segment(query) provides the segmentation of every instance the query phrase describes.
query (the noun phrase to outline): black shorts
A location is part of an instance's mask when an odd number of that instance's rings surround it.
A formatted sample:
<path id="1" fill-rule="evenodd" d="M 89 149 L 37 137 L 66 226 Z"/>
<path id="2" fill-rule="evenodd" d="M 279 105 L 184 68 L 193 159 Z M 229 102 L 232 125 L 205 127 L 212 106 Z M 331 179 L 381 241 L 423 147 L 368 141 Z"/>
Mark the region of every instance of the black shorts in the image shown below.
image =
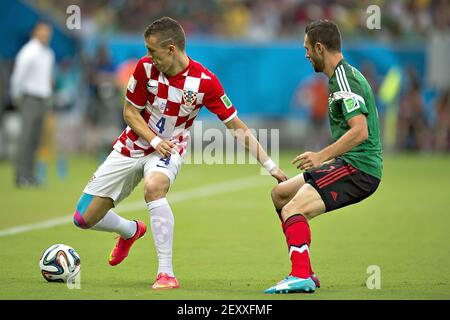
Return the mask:
<path id="1" fill-rule="evenodd" d="M 352 204 L 356 203 L 366 198 L 375 192 L 381 180 L 363 172 L 349 164 L 342 158 L 339 157 L 333 162 L 325 164 L 318 168 L 303 172 L 305 182 L 311 185 L 317 190 L 325 204 L 326 208 L 326 212 L 330 211 Z"/>

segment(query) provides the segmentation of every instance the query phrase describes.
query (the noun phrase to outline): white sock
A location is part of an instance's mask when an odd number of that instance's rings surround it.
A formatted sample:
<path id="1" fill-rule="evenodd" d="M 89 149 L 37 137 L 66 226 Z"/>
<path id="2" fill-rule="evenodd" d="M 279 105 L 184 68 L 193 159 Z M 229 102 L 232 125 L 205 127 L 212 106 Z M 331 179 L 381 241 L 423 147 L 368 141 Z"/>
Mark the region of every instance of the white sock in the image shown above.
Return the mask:
<path id="1" fill-rule="evenodd" d="M 166 273 L 173 278 L 174 275 L 172 267 L 172 251 L 174 228 L 174 216 L 166 198 L 162 198 L 148 203 L 147 204 L 150 214 L 151 228 L 158 257 L 158 273 L 162 272 Z"/>
<path id="2" fill-rule="evenodd" d="M 136 232 L 137 228 L 136 222 L 125 219 L 121 217 L 111 210 L 109 210 L 103 218 L 95 225 L 91 229 L 100 231 L 104 231 L 115 232 L 125 239 L 129 239 L 129 238 L 133 237 Z"/>

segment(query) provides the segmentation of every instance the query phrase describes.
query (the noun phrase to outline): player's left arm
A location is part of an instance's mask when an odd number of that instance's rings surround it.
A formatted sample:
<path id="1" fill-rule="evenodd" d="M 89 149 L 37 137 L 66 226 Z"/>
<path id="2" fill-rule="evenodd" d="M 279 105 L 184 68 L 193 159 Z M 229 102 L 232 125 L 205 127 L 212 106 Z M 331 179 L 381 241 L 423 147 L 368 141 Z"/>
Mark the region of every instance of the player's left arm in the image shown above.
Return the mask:
<path id="1" fill-rule="evenodd" d="M 259 142 L 251 132 L 245 123 L 236 116 L 234 118 L 227 122 L 225 124 L 237 141 L 244 145 L 247 150 L 259 161 L 262 166 L 266 168 L 271 175 L 279 182 L 286 181 L 288 178 L 281 169 L 279 169 L 275 163 L 271 159 L 267 154 L 264 149 Z"/>
<path id="2" fill-rule="evenodd" d="M 318 152 L 313 152 L 309 151 L 301 154 L 292 161 L 293 164 L 298 163 L 296 168 L 306 170 L 318 167 L 327 161 L 343 154 L 349 151 L 366 140 L 368 139 L 368 133 L 367 120 L 365 114 L 359 114 L 350 118 L 347 122 L 350 127 L 350 129 L 335 142 Z"/>

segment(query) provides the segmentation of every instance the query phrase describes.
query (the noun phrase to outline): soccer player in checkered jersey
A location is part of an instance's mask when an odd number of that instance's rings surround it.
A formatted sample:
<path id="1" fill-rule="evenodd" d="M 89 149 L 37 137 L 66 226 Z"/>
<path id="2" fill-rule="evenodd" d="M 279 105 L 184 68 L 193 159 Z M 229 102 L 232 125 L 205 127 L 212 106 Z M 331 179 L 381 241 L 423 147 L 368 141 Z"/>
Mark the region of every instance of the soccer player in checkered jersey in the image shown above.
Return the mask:
<path id="1" fill-rule="evenodd" d="M 188 57 L 185 51 L 185 34 L 180 24 L 171 18 L 165 17 L 152 23 L 145 31 L 144 38 L 148 54 L 140 59 L 128 84 L 124 109 L 124 118 L 128 126 L 113 144 L 113 151 L 95 173 L 85 188 L 74 213 L 74 224 L 80 228 L 114 232 L 120 236 L 109 258 L 109 264 L 115 266 L 126 258 L 133 243 L 146 233 L 146 225 L 141 221 L 129 221 L 116 214 L 112 209 L 122 200 L 129 195 L 142 178 L 144 179 L 144 197 L 150 213 L 151 228 L 158 257 L 158 274 L 152 289 L 167 289 L 178 288 L 179 284 L 174 274 L 172 266 L 172 247 L 174 227 L 174 217 L 166 195 L 181 167 L 189 138 L 189 129 L 203 105 L 220 119 L 231 132 L 270 173 L 279 182 L 287 180 L 285 175 L 268 156 L 262 147 L 246 126 L 237 116 L 237 111 L 226 95 L 217 77 L 199 63 Z"/>
<path id="2" fill-rule="evenodd" d="M 308 24 L 305 31 L 304 44 L 306 51 L 306 57 L 311 63 L 316 72 L 323 72 L 329 78 L 328 87 L 328 104 L 329 122 L 334 143 L 317 152 L 307 151 L 294 158 L 292 163 L 306 171 L 276 186 L 272 191 L 272 199 L 282 224 L 282 228 L 286 238 L 292 267 L 289 276 L 264 292 L 269 293 L 312 292 L 321 285 L 311 266 L 310 255 L 311 236 L 308 221 L 321 214 L 359 202 L 374 193 L 380 182 L 382 171 L 382 151 L 378 115 L 373 92 L 367 81 L 361 73 L 345 61 L 341 51 L 341 36 L 336 24 L 325 19 Z"/>

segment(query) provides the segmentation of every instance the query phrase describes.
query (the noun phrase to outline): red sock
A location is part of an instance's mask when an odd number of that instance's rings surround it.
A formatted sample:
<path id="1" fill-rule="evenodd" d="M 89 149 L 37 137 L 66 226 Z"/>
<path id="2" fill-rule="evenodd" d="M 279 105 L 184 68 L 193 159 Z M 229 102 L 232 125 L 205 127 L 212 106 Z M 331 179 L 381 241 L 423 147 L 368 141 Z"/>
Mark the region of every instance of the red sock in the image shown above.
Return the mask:
<path id="1" fill-rule="evenodd" d="M 309 249 L 311 240 L 310 229 L 306 218 L 301 214 L 297 214 L 289 217 L 285 222 L 285 226 L 284 231 L 287 241 L 292 267 L 290 275 L 305 279 L 309 278 L 312 273 L 312 271 L 309 254 Z"/>

